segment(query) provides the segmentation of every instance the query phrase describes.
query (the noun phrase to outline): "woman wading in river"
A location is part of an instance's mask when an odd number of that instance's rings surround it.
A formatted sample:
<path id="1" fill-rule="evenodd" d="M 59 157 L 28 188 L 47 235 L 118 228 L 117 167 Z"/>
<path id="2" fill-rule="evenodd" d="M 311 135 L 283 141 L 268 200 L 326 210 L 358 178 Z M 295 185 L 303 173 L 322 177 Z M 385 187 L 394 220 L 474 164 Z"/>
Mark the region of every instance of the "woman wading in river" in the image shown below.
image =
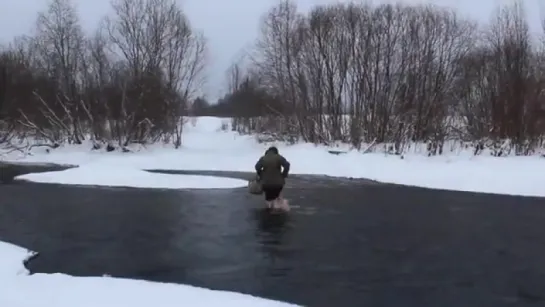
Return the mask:
<path id="1" fill-rule="evenodd" d="M 285 180 L 288 176 L 290 168 L 290 164 L 279 152 L 275 146 L 269 148 L 261 158 L 256 163 L 255 168 L 265 196 L 267 208 L 289 211 L 289 206 L 286 200 L 280 196 L 285 184 Z"/>

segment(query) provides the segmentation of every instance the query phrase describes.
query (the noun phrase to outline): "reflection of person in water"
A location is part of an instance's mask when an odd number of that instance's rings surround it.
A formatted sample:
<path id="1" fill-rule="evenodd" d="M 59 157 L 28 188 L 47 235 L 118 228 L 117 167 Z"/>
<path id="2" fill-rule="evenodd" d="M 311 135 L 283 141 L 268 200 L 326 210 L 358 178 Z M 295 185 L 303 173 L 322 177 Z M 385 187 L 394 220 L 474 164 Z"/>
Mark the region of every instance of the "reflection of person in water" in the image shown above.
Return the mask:
<path id="1" fill-rule="evenodd" d="M 289 220 L 289 215 L 283 214 L 270 214 L 266 211 L 269 209 L 261 209 L 256 211 L 256 215 L 255 216 L 258 223 L 258 227 L 261 232 L 279 235 L 286 231 L 285 227 Z"/>
<path id="2" fill-rule="evenodd" d="M 281 155 L 276 147 L 270 147 L 265 153 L 257 162 L 255 166 L 255 169 L 259 178 L 265 197 L 267 207 L 273 209 L 281 209 L 289 212 L 289 207 L 286 201 L 280 196 L 285 184 L 285 180 L 288 176 L 290 168 L 290 163 Z"/>
<path id="3" fill-rule="evenodd" d="M 256 213 L 257 230 L 255 233 L 259 249 L 264 257 L 262 259 L 263 266 L 268 273 L 275 276 L 283 275 L 289 273 L 292 264 L 297 259 L 293 252 L 297 250 L 293 236 L 293 226 L 290 220 L 292 215 L 288 214 L 270 214 L 267 209 L 260 209 L 255 211 Z"/>

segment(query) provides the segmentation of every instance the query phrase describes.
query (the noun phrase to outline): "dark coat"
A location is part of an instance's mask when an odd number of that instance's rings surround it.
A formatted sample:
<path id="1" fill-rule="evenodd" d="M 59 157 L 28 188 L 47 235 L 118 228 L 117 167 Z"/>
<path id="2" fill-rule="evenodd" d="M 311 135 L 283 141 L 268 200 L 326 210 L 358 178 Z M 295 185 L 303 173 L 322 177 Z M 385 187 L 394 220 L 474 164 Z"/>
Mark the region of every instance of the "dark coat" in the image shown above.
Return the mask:
<path id="1" fill-rule="evenodd" d="M 272 152 L 268 152 L 258 160 L 255 166 L 256 171 L 260 178 L 261 185 L 285 185 L 285 178 L 288 176 L 290 168 L 290 164 L 282 155 Z"/>

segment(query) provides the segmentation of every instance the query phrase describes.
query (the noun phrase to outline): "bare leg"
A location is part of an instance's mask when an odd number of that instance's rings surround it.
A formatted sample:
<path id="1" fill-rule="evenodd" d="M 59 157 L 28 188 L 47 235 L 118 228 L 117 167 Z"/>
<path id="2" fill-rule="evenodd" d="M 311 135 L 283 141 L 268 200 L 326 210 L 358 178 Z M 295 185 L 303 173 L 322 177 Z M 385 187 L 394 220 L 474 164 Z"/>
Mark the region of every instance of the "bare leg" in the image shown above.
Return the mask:
<path id="1" fill-rule="evenodd" d="M 278 207 L 283 210 L 287 212 L 290 211 L 290 208 L 287 200 L 283 198 L 279 198 L 278 203 L 279 201 L 279 203 Z"/>
<path id="2" fill-rule="evenodd" d="M 271 207 L 276 211 L 289 211 L 289 208 L 287 208 L 286 203 L 286 201 L 282 198 L 280 197 L 272 201 Z"/>

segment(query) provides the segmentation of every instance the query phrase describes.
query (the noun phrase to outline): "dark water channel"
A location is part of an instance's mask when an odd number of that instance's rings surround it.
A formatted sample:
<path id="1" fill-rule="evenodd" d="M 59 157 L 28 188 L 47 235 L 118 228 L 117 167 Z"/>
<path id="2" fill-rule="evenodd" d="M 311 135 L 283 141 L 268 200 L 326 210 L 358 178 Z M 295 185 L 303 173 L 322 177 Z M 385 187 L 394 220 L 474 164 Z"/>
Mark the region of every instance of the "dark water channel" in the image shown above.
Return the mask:
<path id="1" fill-rule="evenodd" d="M 18 173 L 37 170 L 18 166 L 7 171 L 3 167 L 5 184 L 0 184 L 0 239 L 37 251 L 41 254 L 27 265 L 32 272 L 54 273 L 58 272 L 83 276 L 108 274 L 114 276 L 180 283 L 239 292 L 316 307 L 347 306 L 442 306 L 545 306 L 545 199 L 428 190 L 356 180 L 309 176 L 292 176 L 286 195 L 294 207 L 289 217 L 271 217 L 261 212 L 262 199 L 247 193 L 246 189 L 212 190 L 158 190 L 86 187 L 10 182 L 6 178 Z M 251 174 L 201 172 L 248 179 Z"/>

